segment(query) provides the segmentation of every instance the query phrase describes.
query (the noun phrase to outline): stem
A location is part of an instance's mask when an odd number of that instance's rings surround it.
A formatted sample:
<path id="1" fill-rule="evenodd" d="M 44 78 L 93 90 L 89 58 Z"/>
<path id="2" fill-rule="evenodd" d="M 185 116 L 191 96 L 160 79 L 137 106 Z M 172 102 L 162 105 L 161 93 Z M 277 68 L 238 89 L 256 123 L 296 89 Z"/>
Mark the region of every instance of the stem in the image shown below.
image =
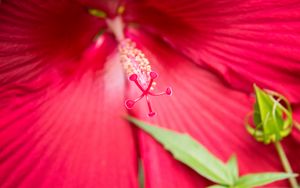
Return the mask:
<path id="1" fill-rule="evenodd" d="M 298 129 L 299 132 L 300 130 L 300 124 L 296 121 L 294 121 L 294 127 Z"/>
<path id="2" fill-rule="evenodd" d="M 280 142 L 275 142 L 274 144 L 280 158 L 282 165 L 287 173 L 292 174 L 294 174 L 290 164 L 285 153 L 283 148 Z M 294 177 L 290 177 L 289 180 L 290 184 L 292 188 L 298 188 L 298 184 L 296 178 Z"/>

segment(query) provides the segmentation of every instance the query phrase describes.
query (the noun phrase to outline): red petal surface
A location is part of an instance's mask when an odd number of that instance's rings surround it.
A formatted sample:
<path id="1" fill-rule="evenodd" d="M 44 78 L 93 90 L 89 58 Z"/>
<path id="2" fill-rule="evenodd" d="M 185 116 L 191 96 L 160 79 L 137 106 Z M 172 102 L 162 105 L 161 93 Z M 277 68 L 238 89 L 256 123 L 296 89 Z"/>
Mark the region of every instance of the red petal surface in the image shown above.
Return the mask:
<path id="1" fill-rule="evenodd" d="M 145 29 L 158 35 L 179 51 L 195 62 L 203 66 L 208 67 L 219 74 L 233 87 L 243 91 L 252 92 L 252 85 L 254 82 L 263 87 L 279 91 L 285 95 L 293 102 L 300 102 L 298 95 L 300 88 L 300 62 L 300 36 L 299 32 L 300 28 L 300 6 L 299 1 L 293 0 L 282 1 L 274 0 L 267 1 L 261 0 L 250 0 L 212 1 L 208 0 L 198 1 L 183 0 L 175 1 L 168 1 L 148 0 L 138 4 L 133 3 L 128 5 L 127 20 L 139 23 L 141 28 Z"/>
<path id="2" fill-rule="evenodd" d="M 239 161 L 239 165 L 242 173 L 258 172 L 265 171 L 283 171 L 273 146 L 272 145 L 266 146 L 264 144 L 258 143 L 246 132 L 244 124 L 244 119 L 246 115 L 251 109 L 252 103 L 251 98 L 240 92 L 238 92 L 226 87 L 218 78 L 211 73 L 190 62 L 189 60 L 179 55 L 167 46 L 161 41 L 153 37 L 147 37 L 134 31 L 133 37 L 144 51 L 151 63 L 153 70 L 159 73 L 160 77 L 156 80 L 158 91 L 165 90 L 166 86 L 171 86 L 174 94 L 170 97 L 166 96 L 162 97 L 152 97 L 153 109 L 157 112 L 157 116 L 153 118 L 147 118 L 147 108 L 143 102 L 139 102 L 139 110 L 134 113 L 140 118 L 159 125 L 165 127 L 182 132 L 187 132 L 195 138 L 221 159 L 225 162 L 232 154 L 236 153 Z M 163 148 L 147 135 L 141 133 L 139 138 L 142 158 L 145 166 L 146 184 L 148 188 L 173 187 L 184 188 L 204 187 L 205 182 L 202 178 L 192 171 L 173 159 L 169 153 L 165 152 Z M 295 168 L 299 170 L 298 156 L 294 154 L 289 156 Z M 300 142 L 293 139 L 289 142 L 289 146 L 293 147 Z M 137 96 L 139 95 L 133 91 L 132 95 Z"/>
<path id="3" fill-rule="evenodd" d="M 6 86 L 1 86 L 0 107 L 0 187 L 6 188 L 19 187 L 49 187 L 66 188 L 83 187 L 107 187 L 118 188 L 122 187 L 137 188 L 137 159 L 132 128 L 121 117 L 126 113 L 123 106 L 124 96 L 124 81 L 122 69 L 115 56 L 110 56 L 110 62 L 100 69 L 109 54 L 106 43 L 115 44 L 108 38 L 100 38 L 99 46 L 91 48 L 83 55 L 83 59 L 77 63 L 80 68 L 76 67 L 78 71 L 70 77 L 62 79 L 56 72 L 50 70 L 32 81 L 22 85 L 10 84 Z"/>
<path id="4" fill-rule="evenodd" d="M 64 74 L 67 74 L 76 62 L 75 60 L 79 58 L 84 50 L 90 45 L 94 36 L 99 32 L 99 28 L 104 27 L 104 22 L 88 14 L 86 7 L 73 0 L 53 1 L 49 1 L 31 0 L 27 1 L 17 0 L 3 1 L 0 4 L 0 84 L 7 84 L 12 82 L 29 80 L 34 78 L 54 67 Z"/>

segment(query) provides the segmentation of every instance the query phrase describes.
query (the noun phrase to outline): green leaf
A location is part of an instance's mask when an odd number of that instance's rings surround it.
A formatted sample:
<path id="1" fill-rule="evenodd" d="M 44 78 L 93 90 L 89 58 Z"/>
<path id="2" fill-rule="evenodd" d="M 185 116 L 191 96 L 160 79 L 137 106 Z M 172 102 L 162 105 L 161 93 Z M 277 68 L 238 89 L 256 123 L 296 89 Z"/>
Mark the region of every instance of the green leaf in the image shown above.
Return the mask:
<path id="1" fill-rule="evenodd" d="M 208 187 L 206 188 L 228 188 L 228 186 L 217 185 L 213 185 Z"/>
<path id="2" fill-rule="evenodd" d="M 239 177 L 239 171 L 237 161 L 237 159 L 235 155 L 232 155 L 228 161 L 227 163 L 227 167 L 229 170 L 229 171 L 231 174 L 235 182 L 236 181 L 237 181 Z"/>
<path id="3" fill-rule="evenodd" d="M 218 184 L 227 185 L 234 185 L 234 180 L 227 168 L 227 165 L 221 161 L 212 154 L 204 147 L 195 140 L 186 134 L 182 134 L 166 129 L 155 126 L 150 126 L 143 122 L 131 117 L 127 119 L 149 134 L 164 146 L 166 150 L 170 151 L 176 159 L 180 161 L 188 166 L 197 172 L 204 177 Z"/>
<path id="4" fill-rule="evenodd" d="M 293 174 L 283 173 L 258 173 L 254 174 L 249 174 L 241 177 L 236 183 L 234 187 L 241 188 L 251 188 L 253 187 L 265 185 L 277 181 L 297 176 L 298 175 Z"/>

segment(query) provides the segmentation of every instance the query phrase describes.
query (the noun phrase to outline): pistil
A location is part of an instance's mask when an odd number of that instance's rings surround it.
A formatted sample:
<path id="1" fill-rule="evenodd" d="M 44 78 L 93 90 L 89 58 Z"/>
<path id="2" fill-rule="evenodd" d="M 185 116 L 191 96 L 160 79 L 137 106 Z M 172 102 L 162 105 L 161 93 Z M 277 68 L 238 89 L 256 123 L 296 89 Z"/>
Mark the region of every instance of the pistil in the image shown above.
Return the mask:
<path id="1" fill-rule="evenodd" d="M 158 77 L 158 74 L 152 70 L 149 60 L 146 58 L 144 53 L 136 47 L 136 43 L 134 43 L 130 38 L 125 38 L 123 33 L 124 25 L 120 16 L 118 16 L 113 19 L 106 19 L 107 24 L 111 31 L 115 36 L 119 43 L 118 50 L 119 50 L 120 58 L 121 63 L 130 81 L 134 83 L 141 90 L 142 94 L 135 99 L 129 99 L 125 101 L 125 107 L 128 109 L 132 109 L 135 104 L 143 98 L 144 98 L 145 96 L 149 112 L 147 116 L 151 117 L 155 116 L 156 113 L 153 111 L 150 99 L 150 96 L 154 96 L 171 95 L 173 90 L 169 87 L 163 92 L 158 93 L 154 93 L 153 91 L 156 84 L 157 83 L 153 81 Z"/>
<path id="2" fill-rule="evenodd" d="M 159 76 L 156 72 L 152 71 L 151 68 L 150 63 L 141 50 L 137 49 L 135 43 L 129 39 L 124 39 L 119 45 L 119 50 L 121 57 L 121 62 L 123 65 L 124 69 L 129 77 L 129 80 L 133 82 L 140 89 L 142 93 L 140 96 L 133 100 L 129 99 L 125 101 L 125 105 L 127 109 L 132 109 L 135 104 L 140 100 L 145 97 L 147 102 L 148 109 L 149 111 L 148 116 L 151 117 L 155 116 L 156 113 L 153 111 L 151 103 L 149 96 L 171 95 L 172 91 L 169 86 L 164 92 L 158 93 L 153 93 L 154 87 L 157 84 L 153 81 Z"/>

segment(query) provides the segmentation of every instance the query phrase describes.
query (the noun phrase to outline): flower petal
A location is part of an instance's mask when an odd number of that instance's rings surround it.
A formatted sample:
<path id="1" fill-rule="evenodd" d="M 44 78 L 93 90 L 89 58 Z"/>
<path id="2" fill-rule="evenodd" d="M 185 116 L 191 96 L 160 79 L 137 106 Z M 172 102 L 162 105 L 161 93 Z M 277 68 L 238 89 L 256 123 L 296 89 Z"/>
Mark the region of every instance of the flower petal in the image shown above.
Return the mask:
<path id="1" fill-rule="evenodd" d="M 29 83 L 18 92 L 3 90 L 10 93 L 10 100 L 0 110 L 0 187 L 41 187 L 45 188 L 50 187 L 108 187 L 117 188 L 122 187 L 137 188 L 137 160 L 134 137 L 131 127 L 121 118 L 125 112 L 123 104 L 124 92 L 124 81 L 122 69 L 115 56 L 110 56 L 110 60 L 102 70 L 88 70 L 78 76 L 74 76 L 66 84 L 60 80 L 51 80 L 50 85 L 48 79 L 53 72 L 46 74 L 33 83 Z M 97 64 L 105 60 L 108 54 L 99 47 L 98 51 L 91 51 L 81 63 L 91 63 L 88 57 L 97 56 Z M 37 88 L 37 83 L 41 83 L 42 87 Z M 4 94 L 1 91 L 1 101 Z"/>
<path id="2" fill-rule="evenodd" d="M 67 0 L 58 2 L 54 1 L 47 1 L 31 0 L 29 1 L 14 0 L 10 1 L 2 1 L 0 4 L 0 85 L 7 84 L 12 82 L 29 80 L 34 78 L 54 67 L 61 71 L 67 69 L 75 64 L 75 60 L 79 58 L 84 50 L 90 45 L 94 36 L 99 32 L 99 28 L 103 27 L 104 22 L 88 14 L 84 6 L 73 0 Z"/>
<path id="3" fill-rule="evenodd" d="M 135 31 L 131 31 L 131 35 L 149 59 L 153 70 L 159 73 L 160 77 L 156 80 L 157 84 L 157 90 L 163 90 L 170 85 L 173 89 L 173 95 L 170 97 L 156 97 L 151 98 L 154 110 L 157 112 L 157 116 L 153 118 L 147 118 L 147 107 L 140 102 L 137 111 L 135 111 L 136 116 L 149 122 L 165 127 L 182 132 L 187 132 L 209 149 L 214 154 L 224 161 L 228 160 L 232 154 L 236 154 L 238 158 L 240 169 L 242 174 L 266 171 L 283 171 L 273 145 L 266 146 L 255 141 L 247 132 L 244 125 L 244 119 L 247 113 L 251 111 L 253 99 L 240 92 L 238 92 L 226 87 L 218 78 L 211 73 L 199 67 L 166 46 L 159 39 L 152 37 L 148 37 Z M 146 184 L 150 187 L 156 188 L 163 187 L 204 187 L 203 179 L 187 168 L 177 162 L 155 142 L 148 136 L 141 132 L 139 139 L 140 141 L 141 153 L 145 168 Z M 295 155 L 290 158 L 295 166 L 299 166 Z M 138 95 L 133 90 L 131 95 Z"/>
<path id="4" fill-rule="evenodd" d="M 278 91 L 284 94 L 293 102 L 300 102 L 298 95 L 300 88 L 299 84 L 300 80 L 299 74 L 300 70 L 300 36 L 299 32 L 300 26 L 300 9 L 299 2 L 295 0 L 280 1 L 274 0 L 269 1 L 253 0 L 217 1 L 192 1 L 188 0 L 170 1 L 165 1 L 149 0 L 139 4 L 129 4 L 127 19 L 139 23 L 140 27 L 156 34 L 160 36 L 180 52 L 184 54 L 195 62 L 203 66 L 208 67 L 219 74 L 233 87 L 243 91 L 252 92 L 252 83 L 256 83 L 262 87 Z"/>

